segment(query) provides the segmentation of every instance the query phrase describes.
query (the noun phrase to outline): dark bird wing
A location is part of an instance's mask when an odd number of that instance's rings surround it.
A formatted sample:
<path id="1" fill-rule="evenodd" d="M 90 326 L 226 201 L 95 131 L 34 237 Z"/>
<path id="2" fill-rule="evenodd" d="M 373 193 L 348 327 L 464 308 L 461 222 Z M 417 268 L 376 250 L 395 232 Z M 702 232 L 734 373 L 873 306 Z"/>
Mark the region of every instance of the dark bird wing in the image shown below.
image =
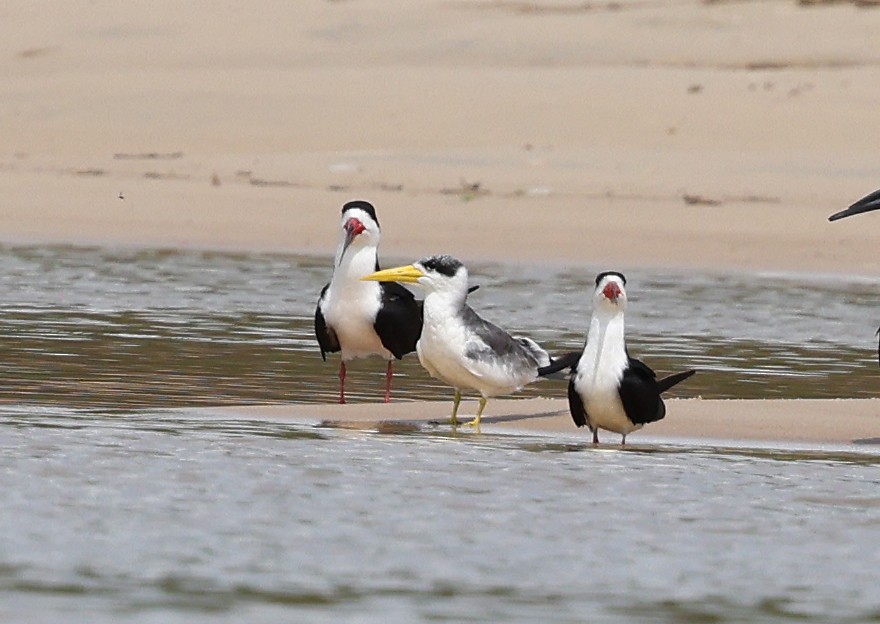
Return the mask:
<path id="1" fill-rule="evenodd" d="M 328 327 L 324 318 L 321 308 L 326 292 L 329 287 L 328 283 L 321 291 L 315 313 L 315 333 L 321 351 L 322 359 L 326 361 L 326 353 L 339 352 L 341 348 L 337 337 L 332 328 Z"/>
<path id="2" fill-rule="evenodd" d="M 588 426 L 588 420 L 584 404 L 574 384 L 574 373 L 568 384 L 568 400 L 570 413 L 576 426 L 579 427 Z M 575 372 L 573 368 L 573 373 Z"/>
<path id="3" fill-rule="evenodd" d="M 629 366 L 624 372 L 619 385 L 619 395 L 628 418 L 635 424 L 643 424 L 661 420 L 665 415 L 665 406 L 660 396 L 660 390 L 654 371 L 644 363 L 634 358 L 629 358 Z"/>
<path id="4" fill-rule="evenodd" d="M 659 392 L 662 393 L 695 374 L 696 370 L 692 369 L 682 372 L 673 374 L 657 381 Z"/>
<path id="5" fill-rule="evenodd" d="M 654 422 L 662 419 L 665 415 L 665 407 L 660 394 L 697 373 L 693 369 L 670 375 L 658 381 L 653 370 L 641 361 L 630 357 L 629 366 L 625 371 L 620 384 L 619 393 L 626 413 L 632 422 L 639 424 Z"/>
<path id="6" fill-rule="evenodd" d="M 849 208 L 834 214 L 829 217 L 829 221 L 835 221 L 842 218 L 875 210 L 880 209 L 880 190 L 877 190 L 852 204 Z M 880 364 L 880 342 L 878 342 L 878 364 Z M 880 334 L 880 329 L 877 333 Z"/>
<path id="7" fill-rule="evenodd" d="M 538 375 L 543 377 L 552 375 L 567 368 L 571 368 L 573 372 L 582 354 L 582 351 L 572 351 L 564 354 L 555 359 L 551 359 L 551 363 L 547 366 L 540 367 L 538 370 Z"/>
<path id="8" fill-rule="evenodd" d="M 880 189 L 853 203 L 849 208 L 834 214 L 829 217 L 829 221 L 835 221 L 842 218 L 875 210 L 880 208 Z"/>
<path id="9" fill-rule="evenodd" d="M 416 301 L 414 295 L 406 288 L 395 282 L 382 282 L 381 287 L 381 305 L 374 324 L 374 328 L 382 343 L 396 358 L 400 359 L 407 353 L 414 351 L 420 335 L 422 326 L 422 303 Z"/>

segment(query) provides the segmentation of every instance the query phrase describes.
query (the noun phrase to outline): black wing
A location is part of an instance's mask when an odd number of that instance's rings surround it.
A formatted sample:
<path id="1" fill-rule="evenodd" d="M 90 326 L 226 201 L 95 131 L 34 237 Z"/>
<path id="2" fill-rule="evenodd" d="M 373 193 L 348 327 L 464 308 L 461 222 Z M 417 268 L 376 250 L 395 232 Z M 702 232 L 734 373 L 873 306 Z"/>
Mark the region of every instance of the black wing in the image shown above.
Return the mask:
<path id="1" fill-rule="evenodd" d="M 326 353 L 338 352 L 341 348 L 336 335 L 332 328 L 327 326 L 321 309 L 321 304 L 329 287 L 328 283 L 321 291 L 315 313 L 315 333 L 321 351 L 322 359 L 326 362 Z"/>
<path id="2" fill-rule="evenodd" d="M 695 374 L 697 370 L 691 369 L 683 372 L 672 374 L 657 381 L 658 387 L 660 393 L 662 393 Z"/>
<path id="3" fill-rule="evenodd" d="M 573 373 L 582 354 L 582 351 L 573 351 L 564 354 L 554 359 L 551 359 L 551 363 L 547 366 L 539 367 L 538 374 L 541 377 L 550 376 L 566 368 L 571 368 Z"/>
<path id="4" fill-rule="evenodd" d="M 619 395 L 628 418 L 635 424 L 643 424 L 661 420 L 665 415 L 665 406 L 660 396 L 660 390 L 654 371 L 640 361 L 634 358 L 629 358 L 629 366 L 624 372 L 619 385 Z"/>
<path id="5" fill-rule="evenodd" d="M 413 294 L 400 284 L 393 282 L 382 282 L 381 287 L 381 305 L 374 324 L 374 328 L 383 345 L 387 349 L 398 359 L 415 350 L 421 332 L 422 322 L 422 307 L 421 302 L 417 302 Z"/>
<path id="6" fill-rule="evenodd" d="M 572 368 L 572 375 L 569 381 L 568 388 L 568 400 L 570 413 L 576 426 L 579 427 L 588 426 L 588 420 L 584 404 L 575 386 L 574 382 L 576 371 L 576 363 Z M 591 431 L 593 427 L 589 427 Z"/>
<path id="7" fill-rule="evenodd" d="M 842 218 L 875 210 L 880 208 L 880 189 L 853 203 L 849 208 L 834 214 L 829 217 L 829 221 L 835 221 Z"/>

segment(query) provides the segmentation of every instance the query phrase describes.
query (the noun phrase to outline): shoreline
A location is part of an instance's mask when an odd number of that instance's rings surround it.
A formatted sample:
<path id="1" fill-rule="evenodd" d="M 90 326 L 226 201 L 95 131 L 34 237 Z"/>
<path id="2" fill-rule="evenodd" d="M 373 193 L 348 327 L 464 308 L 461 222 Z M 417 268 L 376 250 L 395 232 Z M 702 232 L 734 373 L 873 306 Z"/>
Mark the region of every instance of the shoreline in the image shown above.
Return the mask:
<path id="1" fill-rule="evenodd" d="M 863 42 L 880 29 L 880 11 L 839 2 L 807 7 L 797 2 L 734 3 L 687 0 L 678 3 L 486 2 L 376 2 L 276 3 L 210 14 L 194 3 L 159 12 L 153 5 L 108 5 L 96 13 L 73 4 L 53 6 L 52 20 L 39 19 L 30 3 L 14 1 L 4 10 L 5 37 L 0 38 L 0 130 L 5 150 L 0 153 L 0 244 L 89 246 L 332 256 L 337 243 L 340 206 L 358 197 L 375 204 L 382 230 L 380 257 L 385 267 L 438 253 L 450 253 L 465 262 L 565 267 L 590 281 L 599 270 L 634 268 L 880 279 L 880 212 L 829 223 L 827 217 L 880 187 L 876 140 L 880 102 L 880 52 Z M 880 437 L 880 403 L 836 401 L 696 402 L 669 400 L 669 415 L 631 438 L 687 435 L 832 443 Z M 573 431 L 564 402 L 542 408 L 521 400 L 492 400 L 485 429 L 534 426 L 544 431 Z M 280 412 L 320 420 L 404 420 L 413 409 L 435 409 L 431 403 L 384 406 L 281 406 Z M 231 412 L 247 419 L 258 408 L 234 407 Z M 322 284 L 301 295 L 313 303 Z M 526 409 L 552 416 L 523 418 Z"/>
<path id="2" fill-rule="evenodd" d="M 22 175 L 0 169 L 0 189 L 10 200 L 0 215 L 0 242 L 9 245 L 60 245 L 273 253 L 331 257 L 336 246 L 338 211 L 346 200 L 359 196 L 375 204 L 383 230 L 380 258 L 415 260 L 436 253 L 450 253 L 469 263 L 505 263 L 592 268 L 621 267 L 734 272 L 880 276 L 880 219 L 871 213 L 828 224 L 827 216 L 842 204 L 804 208 L 786 203 L 774 205 L 738 204 L 735 210 L 689 205 L 677 198 L 640 203 L 637 210 L 626 199 L 608 198 L 585 204 L 566 197 L 516 198 L 482 197 L 469 200 L 432 195 L 415 202 L 404 193 L 349 193 L 321 190 L 266 189 L 240 185 L 230 190 L 189 182 L 136 180 L 122 187 L 113 177 L 91 179 L 46 177 L 38 173 Z M 632 217 L 620 217 L 621 210 L 632 212 Z"/>
<path id="3" fill-rule="evenodd" d="M 811 448 L 833 445 L 867 449 L 880 449 L 880 399 L 665 399 L 668 415 L 663 419 L 628 435 L 628 445 L 676 440 L 689 440 L 704 443 L 780 444 Z M 238 418 L 387 433 L 413 433 L 423 431 L 452 431 L 450 426 L 431 423 L 448 418 L 451 401 L 415 401 L 394 403 L 322 404 L 288 404 L 225 406 L 184 409 L 185 413 L 210 418 Z M 573 426 L 565 399 L 536 398 L 532 399 L 494 399 L 489 402 L 488 412 L 483 418 L 481 433 L 514 432 L 557 434 L 583 438 L 584 443 L 590 443 L 589 431 Z M 618 447 L 620 435 L 600 430 L 600 445 Z M 463 399 L 461 415 L 465 422 L 475 411 L 477 401 Z M 468 426 L 461 426 L 461 433 L 473 433 Z"/>

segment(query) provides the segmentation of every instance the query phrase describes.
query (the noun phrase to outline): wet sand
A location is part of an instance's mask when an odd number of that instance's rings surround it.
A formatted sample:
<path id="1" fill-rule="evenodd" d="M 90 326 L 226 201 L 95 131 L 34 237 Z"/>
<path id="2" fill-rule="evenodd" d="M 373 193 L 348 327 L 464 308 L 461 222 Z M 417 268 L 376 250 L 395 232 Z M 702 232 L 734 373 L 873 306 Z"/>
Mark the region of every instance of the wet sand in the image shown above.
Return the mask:
<path id="1" fill-rule="evenodd" d="M 722 443 L 784 443 L 798 445 L 880 445 L 880 399 L 786 400 L 731 400 L 667 399 L 667 416 L 661 421 L 650 424 L 628 436 L 629 443 L 675 439 Z M 452 401 L 425 401 L 384 404 L 234 406 L 192 410 L 207 417 L 256 419 L 393 433 L 432 430 L 451 430 L 447 422 Z M 587 429 L 577 429 L 572 422 L 566 400 L 538 398 L 521 400 L 495 399 L 490 401 L 482 421 L 481 434 L 504 431 L 560 433 L 583 436 L 585 442 L 592 439 Z M 463 401 L 460 414 L 465 422 L 472 418 L 477 406 L 477 401 Z M 600 443 L 618 444 L 621 438 L 618 434 L 600 431 Z M 459 431 L 469 434 L 474 430 L 465 424 Z"/>
<path id="2" fill-rule="evenodd" d="M 502 1 L 261 3 L 224 11 L 166 2 L 101 7 L 55 6 L 48 21 L 35 4 L 21 0 L 4 4 L 0 43 L 0 136 L 4 137 L 0 160 L 0 243 L 176 247 L 330 255 L 335 245 L 339 205 L 354 197 L 374 201 L 383 227 L 383 257 L 407 260 L 444 251 L 468 260 L 572 266 L 590 276 L 603 269 L 639 266 L 880 275 L 880 215 L 867 215 L 829 224 L 827 216 L 880 186 L 876 139 L 880 125 L 880 50 L 873 43 L 880 28 L 880 10 L 851 3 L 748 2 L 607 3 Z M 880 434 L 862 426 L 880 415 L 873 402 L 707 402 L 677 402 L 653 434 L 836 441 Z M 321 419 L 382 418 L 376 406 L 326 406 Z M 548 417 L 516 422 L 550 429 L 566 419 Z M 532 410 L 532 403 L 497 403 L 505 409 Z"/>

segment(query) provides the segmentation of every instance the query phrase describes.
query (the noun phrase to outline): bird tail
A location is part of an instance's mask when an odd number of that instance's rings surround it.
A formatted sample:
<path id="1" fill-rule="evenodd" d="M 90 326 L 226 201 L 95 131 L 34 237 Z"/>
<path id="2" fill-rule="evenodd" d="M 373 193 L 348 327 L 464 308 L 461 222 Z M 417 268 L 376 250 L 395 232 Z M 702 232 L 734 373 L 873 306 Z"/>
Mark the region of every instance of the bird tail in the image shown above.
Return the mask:
<path id="1" fill-rule="evenodd" d="M 556 359 L 551 359 L 549 364 L 538 369 L 538 374 L 540 377 L 565 378 L 565 375 L 559 376 L 555 374 L 569 368 L 574 369 L 576 366 L 581 356 L 581 351 L 573 351 L 564 354 Z"/>
<path id="2" fill-rule="evenodd" d="M 545 350 L 533 340 L 527 337 L 517 336 L 512 337 L 523 347 L 529 352 L 532 357 L 537 363 L 539 367 L 548 366 L 551 362 L 551 358 Z"/>
<path id="3" fill-rule="evenodd" d="M 662 393 L 695 374 L 697 370 L 692 369 L 682 372 L 673 374 L 657 381 L 659 392 Z"/>

